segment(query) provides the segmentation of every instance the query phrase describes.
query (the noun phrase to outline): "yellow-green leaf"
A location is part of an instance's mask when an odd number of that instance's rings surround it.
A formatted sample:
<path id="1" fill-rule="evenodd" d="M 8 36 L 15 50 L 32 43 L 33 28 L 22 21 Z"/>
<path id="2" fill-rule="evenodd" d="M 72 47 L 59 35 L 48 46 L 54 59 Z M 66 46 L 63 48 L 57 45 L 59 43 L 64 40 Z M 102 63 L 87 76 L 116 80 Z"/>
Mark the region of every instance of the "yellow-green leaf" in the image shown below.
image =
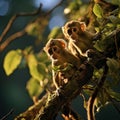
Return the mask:
<path id="1" fill-rule="evenodd" d="M 53 28 L 48 37 L 48 39 L 52 38 L 56 38 L 60 33 L 61 31 L 60 27 L 56 27 L 54 28 Z"/>
<path id="2" fill-rule="evenodd" d="M 21 61 L 22 57 L 21 50 L 19 49 L 15 50 L 13 50 L 7 53 L 7 55 L 5 57 L 3 66 L 7 75 L 10 75 L 12 72 L 13 74 L 13 72 L 19 65 Z"/>
<path id="3" fill-rule="evenodd" d="M 35 96 L 38 97 L 43 91 L 44 90 L 42 86 L 41 88 L 39 81 L 33 78 L 32 78 L 27 82 L 27 86 L 26 87 L 30 96 L 31 96 L 31 98 Z"/>
<path id="4" fill-rule="evenodd" d="M 102 18 L 103 16 L 103 11 L 99 4 L 95 4 L 93 8 L 93 11 L 95 15 L 99 18 Z"/>
<path id="5" fill-rule="evenodd" d="M 35 56 L 36 55 L 30 54 L 28 57 L 28 65 L 30 72 L 31 76 L 36 79 L 38 80 L 42 80 L 43 79 L 43 75 L 39 72 L 38 67 L 38 62 Z"/>
<path id="6" fill-rule="evenodd" d="M 39 62 L 37 68 L 40 73 L 44 76 L 46 76 L 46 70 L 45 72 L 46 66 L 45 64 L 41 62 L 40 64 Z"/>

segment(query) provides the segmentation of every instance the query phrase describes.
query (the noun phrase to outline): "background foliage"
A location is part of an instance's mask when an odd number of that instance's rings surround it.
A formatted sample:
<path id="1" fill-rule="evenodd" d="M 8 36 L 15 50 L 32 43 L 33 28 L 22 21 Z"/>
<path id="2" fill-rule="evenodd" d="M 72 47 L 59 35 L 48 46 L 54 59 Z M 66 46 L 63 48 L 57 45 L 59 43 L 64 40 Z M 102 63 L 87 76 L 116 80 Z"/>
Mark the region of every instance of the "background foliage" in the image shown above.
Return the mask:
<path id="1" fill-rule="evenodd" d="M 7 35 L 5 36 L 6 38 L 16 32 L 21 30 L 25 28 L 25 31 L 27 34 L 15 40 L 8 45 L 4 51 L 0 53 L 0 95 L 1 93 L 0 102 L 0 119 L 13 108 L 14 110 L 13 114 L 9 116 L 9 120 L 14 118 L 15 116 L 24 111 L 31 105 L 33 104 L 32 100 L 35 101 L 42 96 L 42 95 L 51 83 L 51 62 L 47 57 L 42 50 L 42 49 L 49 38 L 62 38 L 63 36 L 62 32 L 60 27 L 63 26 L 66 21 L 73 19 L 77 19 L 85 15 L 86 11 L 87 5 L 83 3 L 79 0 L 72 0 L 74 1 L 68 0 L 64 1 L 61 5 L 51 12 L 49 13 L 50 9 L 56 5 L 59 0 L 56 3 L 54 0 L 54 6 L 45 6 L 45 2 L 43 0 L 42 14 L 35 16 L 21 17 L 17 18 Z M 100 111 L 96 115 L 99 120 L 107 120 L 105 119 L 114 120 L 112 119 L 118 120 L 120 117 L 120 113 L 118 113 L 112 104 L 107 104 L 110 102 L 108 97 L 105 93 L 106 89 L 110 96 L 119 102 L 120 100 L 119 88 L 120 82 L 119 83 L 120 77 L 120 52 L 118 48 L 115 56 L 111 58 L 107 58 L 107 64 L 109 68 L 109 73 L 108 73 L 106 82 L 103 88 L 100 92 L 96 100 L 97 111 Z M 107 50 L 109 45 L 113 44 L 112 38 L 107 38 L 115 29 L 120 28 L 120 13 L 119 9 L 108 15 L 105 14 L 105 9 L 99 6 L 99 4 L 94 4 L 93 11 L 96 17 L 98 25 L 95 29 L 98 32 L 102 31 L 102 35 L 101 39 L 96 41 L 94 46 L 99 52 L 103 52 Z M 1 3 L 7 7 L 5 8 L 0 8 L 4 12 L 0 12 L 1 16 L 0 30 L 1 34 L 9 20 L 14 14 L 24 12 L 31 12 L 37 9 L 38 6 L 36 6 L 35 1 L 31 0 L 27 1 L 22 0 L 20 1 L 10 0 L 12 1 L 7 1 L 2 0 Z M 96 80 L 100 79 L 103 72 L 103 68 L 99 69 L 95 69 L 92 84 L 85 86 L 93 90 L 86 89 L 85 88 L 83 92 L 88 96 L 93 92 L 94 88 L 94 84 L 96 84 Z M 86 117 L 85 109 L 80 106 L 83 106 L 83 97 L 77 97 L 73 102 L 73 108 L 81 114 L 85 119 Z M 120 5 L 119 0 L 117 1 L 109 1 L 119 6 Z M 101 107 L 106 106 L 103 108 Z M 84 106 L 85 107 L 86 102 Z"/>

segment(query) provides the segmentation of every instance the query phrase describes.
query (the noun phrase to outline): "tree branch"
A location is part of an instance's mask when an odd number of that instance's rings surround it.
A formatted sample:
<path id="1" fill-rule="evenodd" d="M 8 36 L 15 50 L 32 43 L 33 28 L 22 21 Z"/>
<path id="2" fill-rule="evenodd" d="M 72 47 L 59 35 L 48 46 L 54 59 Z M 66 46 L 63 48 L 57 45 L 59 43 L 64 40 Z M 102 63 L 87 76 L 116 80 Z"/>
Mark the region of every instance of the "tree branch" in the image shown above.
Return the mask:
<path id="1" fill-rule="evenodd" d="M 117 101 L 113 98 L 111 97 L 109 93 L 108 93 L 106 89 L 105 88 L 105 93 L 106 93 L 110 101 L 113 105 L 117 112 L 120 114 L 120 107 L 119 109 L 120 105 L 118 107 L 118 101 Z M 119 100 L 119 102 L 120 102 L 120 101 Z"/>
<path id="2" fill-rule="evenodd" d="M 71 108 L 69 104 L 68 104 L 64 106 L 62 110 L 62 116 L 64 119 L 65 120 L 82 120 L 81 116 L 73 110 Z"/>
<path id="3" fill-rule="evenodd" d="M 28 108 L 28 110 L 27 110 L 23 113 L 16 117 L 14 120 L 19 120 L 23 119 L 28 120 L 34 120 L 36 118 L 37 114 L 39 114 L 40 109 L 43 107 L 44 107 L 45 104 L 48 96 L 48 94 L 45 94 L 36 104 Z"/>
<path id="4" fill-rule="evenodd" d="M 18 32 L 17 32 L 13 34 L 4 41 L 0 46 L 0 52 L 1 52 L 14 40 L 21 37 L 27 33 L 23 30 Z"/>
<path id="5" fill-rule="evenodd" d="M 40 4 L 39 8 L 35 11 L 34 12 L 26 13 L 19 13 L 13 16 L 9 21 L 7 25 L 2 33 L 0 37 L 0 44 L 1 42 L 0 47 L 0 52 L 2 52 L 9 44 L 11 42 L 15 39 L 23 36 L 24 34 L 25 36 L 26 31 L 25 33 L 25 29 L 24 29 L 21 31 L 17 32 L 13 34 L 9 37 L 2 43 L 1 43 L 3 39 L 8 32 L 15 21 L 18 17 L 29 16 L 33 16 L 38 15 L 43 12 L 41 12 L 42 4 Z M 61 5 L 64 0 L 61 1 L 54 7 L 46 13 L 40 15 L 43 17 L 46 17 L 48 15 L 52 12 L 53 12 L 54 9 Z"/>
<path id="6" fill-rule="evenodd" d="M 93 72 L 93 67 L 87 63 L 85 63 L 81 65 L 79 70 L 75 71 L 74 75 L 72 77 L 66 85 L 67 86 L 65 86 L 58 91 L 52 94 L 48 95 L 48 98 L 47 96 L 46 100 L 44 99 L 44 101 L 42 100 L 41 99 L 41 104 L 42 102 L 47 101 L 46 102 L 45 105 L 39 107 L 39 114 L 38 116 L 35 112 L 34 117 L 35 115 L 37 116 L 36 120 L 40 119 L 41 120 L 54 120 L 58 113 L 62 108 L 63 106 L 67 104 L 78 95 L 81 91 L 82 86 L 86 84 L 87 82 L 88 84 L 88 82 L 92 76 Z M 26 111 L 28 114 L 27 113 L 27 118 L 25 117 L 24 116 L 25 113 L 22 114 L 15 118 L 15 120 L 21 120 L 22 118 L 26 118 L 24 119 L 29 120 L 30 118 L 31 114 Z M 27 119 L 28 117 L 29 119 Z M 38 111 L 37 112 L 38 114 Z"/>
<path id="7" fill-rule="evenodd" d="M 94 91 L 91 97 L 89 98 L 88 103 L 87 110 L 87 114 L 88 120 L 95 120 L 94 111 L 94 103 L 96 98 L 98 94 L 100 89 L 103 87 L 106 77 L 108 70 L 108 68 L 106 64 L 105 65 L 104 72 L 102 77 L 100 81 Z"/>
<path id="8" fill-rule="evenodd" d="M 16 19 L 19 17 L 26 16 L 33 16 L 38 15 L 41 11 L 42 4 L 40 4 L 39 8 L 35 11 L 34 12 L 26 13 L 19 13 L 13 16 L 9 21 L 6 27 L 2 33 L 0 37 L 0 43 L 4 37 L 8 32 Z"/>
<path id="9" fill-rule="evenodd" d="M 45 14 L 42 16 L 46 16 L 50 14 L 51 13 L 65 1 L 63 0 L 61 0 L 59 3 L 50 10 Z"/>
<path id="10" fill-rule="evenodd" d="M 88 84 L 88 82 L 92 76 L 93 72 L 93 68 L 88 64 L 84 64 L 84 68 L 83 68 L 82 64 L 80 70 L 75 72 L 75 73 L 71 79 L 66 86 L 62 88 L 59 92 L 59 94 L 60 95 L 54 94 L 50 96 L 50 100 L 48 101 L 47 102 L 45 106 L 40 112 L 40 117 L 39 115 L 40 120 L 54 120 L 54 119 L 59 111 L 61 110 L 62 106 L 63 106 L 68 103 L 80 93 L 82 86 L 86 84 L 87 82 Z"/>
<path id="11" fill-rule="evenodd" d="M 6 120 L 8 116 L 12 114 L 14 110 L 12 108 L 7 114 L 0 119 L 1 120 Z"/>

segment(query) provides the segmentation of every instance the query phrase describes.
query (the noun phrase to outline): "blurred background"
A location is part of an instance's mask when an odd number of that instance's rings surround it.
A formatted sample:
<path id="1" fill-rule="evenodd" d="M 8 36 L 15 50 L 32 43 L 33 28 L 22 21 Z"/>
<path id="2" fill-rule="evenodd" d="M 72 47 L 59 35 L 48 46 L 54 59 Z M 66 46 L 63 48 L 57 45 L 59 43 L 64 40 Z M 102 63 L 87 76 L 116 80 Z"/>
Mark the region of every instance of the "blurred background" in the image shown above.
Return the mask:
<path id="1" fill-rule="evenodd" d="M 8 116 L 8 120 L 13 120 L 14 117 L 20 113 L 24 112 L 27 108 L 33 104 L 33 103 L 26 89 L 26 83 L 30 76 L 27 68 L 21 69 L 16 70 L 12 75 L 8 76 L 7 77 L 3 68 L 3 61 L 5 56 L 7 52 L 13 49 L 18 49 L 16 48 L 24 49 L 26 46 L 35 45 L 35 38 L 30 36 L 25 36 L 18 39 L 17 39 L 8 46 L 7 47 L 4 51 L 5 52 L 0 53 L 0 119 L 5 115 L 12 109 L 14 110 L 12 114 Z M 42 10 L 47 11 L 54 7 L 54 6 L 60 2 L 60 0 L 11 0 L 0 0 L 0 34 L 1 34 L 8 22 L 11 17 L 12 16 L 17 13 L 22 12 L 31 12 L 35 10 L 39 7 L 40 3 L 44 4 L 43 5 Z M 49 25 L 48 23 L 47 31 L 45 32 L 49 33 L 50 30 L 56 26 L 61 27 L 66 21 L 66 19 L 63 13 L 65 5 L 63 3 L 62 5 L 55 9 L 50 16 Z M 96 116 L 98 116 L 98 120 L 119 120 L 120 116 L 112 106 L 108 106 L 102 111 Z M 15 22 L 7 35 L 8 36 L 16 31 L 18 31 L 22 29 L 31 19 L 31 17 L 22 17 L 18 19 Z M 83 115 L 84 119 L 86 119 L 86 115 L 85 111 L 82 107 L 81 109 L 83 103 L 77 101 L 82 101 L 82 98 L 78 97 L 73 102 L 73 106 L 79 113 Z M 37 48 L 36 51 L 39 51 L 41 46 L 40 45 L 38 50 Z"/>
<path id="2" fill-rule="evenodd" d="M 1 53 L 0 54 L 0 119 L 5 115 L 11 111 L 13 109 L 14 112 L 9 116 L 8 115 L 8 120 L 13 120 L 14 117 L 20 113 L 24 112 L 29 106 L 33 105 L 33 102 L 29 95 L 27 90 L 26 87 L 26 83 L 30 77 L 29 73 L 27 68 L 21 69 L 16 70 L 14 73 L 9 76 L 6 75 L 4 70 L 3 68 L 3 64 L 4 58 L 7 52 L 18 48 L 23 49 L 25 49 L 26 46 L 35 45 L 35 38 L 33 37 L 25 36 L 23 37 L 18 39 L 13 42 Z M 0 34 L 1 34 L 7 24 L 9 20 L 14 14 L 22 12 L 31 12 L 36 10 L 40 5 L 41 2 L 43 4 L 42 9 L 44 11 L 48 11 L 61 1 L 59 0 L 27 0 L 29 1 L 23 0 L 0 0 Z M 47 32 L 49 32 L 53 27 L 58 26 L 62 26 L 65 22 L 65 18 L 63 14 L 64 6 L 60 6 L 52 13 L 48 26 Z M 7 35 L 8 36 L 15 32 L 19 31 L 20 30 L 30 21 L 32 17 L 19 17 L 15 22 Z"/>

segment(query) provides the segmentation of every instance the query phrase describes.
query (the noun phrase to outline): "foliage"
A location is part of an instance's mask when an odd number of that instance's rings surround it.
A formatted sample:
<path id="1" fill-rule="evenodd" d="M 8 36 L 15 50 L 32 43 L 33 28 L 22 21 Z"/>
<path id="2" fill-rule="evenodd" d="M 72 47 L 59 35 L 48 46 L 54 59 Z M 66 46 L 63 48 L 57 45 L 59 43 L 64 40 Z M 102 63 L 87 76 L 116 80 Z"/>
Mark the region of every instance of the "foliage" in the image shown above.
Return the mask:
<path id="1" fill-rule="evenodd" d="M 19 65 L 21 61 L 22 57 L 21 50 L 19 49 L 15 50 L 13 50 L 7 53 L 7 54 L 4 61 L 4 68 L 6 72 L 7 75 L 9 75 L 13 73 L 16 68 L 17 70 L 17 68 Z"/>
<path id="2" fill-rule="evenodd" d="M 120 102 L 120 93 L 116 92 L 115 89 L 118 89 L 118 84 L 120 84 L 120 40 L 119 42 L 120 36 L 120 31 L 119 33 L 120 27 L 120 16 L 119 1 L 115 0 L 114 4 L 119 7 L 113 10 L 112 8 L 113 2 L 108 3 L 108 8 L 102 4 L 98 2 L 93 4 L 92 13 L 91 13 L 94 18 L 89 22 L 94 22 L 94 26 L 91 27 L 96 31 L 102 35 L 96 39 L 98 40 L 93 41 L 95 50 L 98 52 L 103 54 L 106 59 L 106 64 L 108 68 L 108 71 L 106 75 L 105 74 L 105 79 L 104 83 L 100 87 L 94 103 L 94 107 L 96 107 L 96 112 L 99 112 L 100 108 L 106 106 L 106 104 L 110 103 L 110 102 L 114 104 L 112 100 L 113 99 Z M 32 99 L 33 98 L 34 100 L 34 97 L 39 98 L 39 97 L 45 90 L 49 88 L 48 86 L 51 86 L 52 83 L 51 70 L 52 69 L 59 71 L 59 66 L 55 67 L 56 68 L 51 68 L 51 63 L 46 54 L 42 51 L 38 53 L 33 52 L 36 50 L 34 50 L 31 45 L 30 47 L 26 47 L 24 50 L 20 49 L 12 50 L 7 53 L 4 60 L 4 68 L 7 75 L 11 75 L 15 70 L 23 67 L 28 67 L 29 71 L 29 73 L 31 76 L 26 85 L 28 91 Z M 77 0 L 68 3 L 64 10 L 64 14 L 69 22 L 69 19 L 78 19 L 83 17 L 84 16 L 89 18 L 88 13 L 86 13 L 85 9 L 90 7 L 86 4 L 83 4 L 81 1 Z M 104 64 L 99 68 L 94 67 L 94 70 L 92 78 L 88 84 L 84 86 L 81 94 L 85 97 L 84 103 L 89 98 L 87 97 L 91 97 L 98 85 L 100 81 L 104 75 Z M 40 41 L 45 38 L 44 36 L 46 28 L 48 24 L 49 19 L 48 17 L 42 18 L 43 17 L 39 18 L 34 22 L 30 24 L 29 23 L 25 29 L 25 30 L 28 34 L 29 35 L 34 36 Z M 54 27 L 50 32 L 47 39 L 63 37 L 62 30 L 58 27 Z M 63 71 L 67 69 L 69 68 L 64 68 Z M 87 110 L 86 104 L 84 106 Z M 107 10 L 109 9 L 110 11 Z M 42 22 L 39 21 L 44 21 Z"/>

